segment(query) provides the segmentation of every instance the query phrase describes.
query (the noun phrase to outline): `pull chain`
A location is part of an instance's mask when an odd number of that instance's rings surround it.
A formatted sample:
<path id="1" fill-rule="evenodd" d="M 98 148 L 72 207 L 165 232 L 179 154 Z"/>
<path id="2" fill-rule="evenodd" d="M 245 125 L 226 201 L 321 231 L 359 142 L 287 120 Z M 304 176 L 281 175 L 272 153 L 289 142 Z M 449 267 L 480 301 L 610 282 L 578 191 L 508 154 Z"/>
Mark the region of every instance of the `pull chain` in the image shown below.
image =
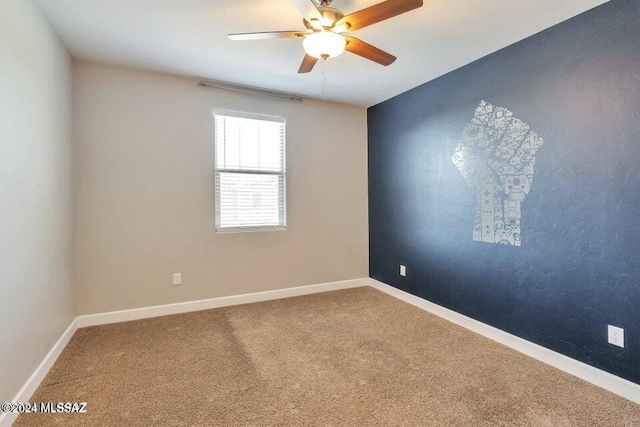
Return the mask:
<path id="1" fill-rule="evenodd" d="M 322 94 L 323 100 L 327 100 L 326 80 L 326 74 L 325 65 L 326 59 L 322 58 Z"/>

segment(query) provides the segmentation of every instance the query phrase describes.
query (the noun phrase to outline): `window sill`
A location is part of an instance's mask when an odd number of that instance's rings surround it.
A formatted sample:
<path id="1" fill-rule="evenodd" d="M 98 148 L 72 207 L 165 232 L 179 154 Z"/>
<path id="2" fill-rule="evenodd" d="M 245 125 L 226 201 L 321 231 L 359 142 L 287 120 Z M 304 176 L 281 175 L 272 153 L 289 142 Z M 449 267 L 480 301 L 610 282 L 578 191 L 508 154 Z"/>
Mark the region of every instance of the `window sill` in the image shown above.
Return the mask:
<path id="1" fill-rule="evenodd" d="M 263 227 L 244 227 L 222 228 L 216 228 L 215 231 L 216 234 L 230 234 L 241 233 L 260 232 L 281 231 L 285 231 L 287 230 L 286 226 L 265 226 Z"/>

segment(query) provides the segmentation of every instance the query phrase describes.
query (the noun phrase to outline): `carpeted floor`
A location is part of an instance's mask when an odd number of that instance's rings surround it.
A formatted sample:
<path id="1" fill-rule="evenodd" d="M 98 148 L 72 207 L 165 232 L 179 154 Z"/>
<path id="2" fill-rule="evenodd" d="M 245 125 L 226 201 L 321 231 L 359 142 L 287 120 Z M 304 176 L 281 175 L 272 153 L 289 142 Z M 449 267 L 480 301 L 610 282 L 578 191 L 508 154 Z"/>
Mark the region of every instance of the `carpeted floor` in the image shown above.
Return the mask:
<path id="1" fill-rule="evenodd" d="M 88 402 L 86 414 L 53 415 L 33 414 L 19 416 L 15 426 L 67 425 L 72 426 L 285 426 L 289 425 L 362 426 L 640 426 L 639 406 L 368 287 L 267 302 L 81 329 L 75 335 L 33 397 L 34 402 Z"/>

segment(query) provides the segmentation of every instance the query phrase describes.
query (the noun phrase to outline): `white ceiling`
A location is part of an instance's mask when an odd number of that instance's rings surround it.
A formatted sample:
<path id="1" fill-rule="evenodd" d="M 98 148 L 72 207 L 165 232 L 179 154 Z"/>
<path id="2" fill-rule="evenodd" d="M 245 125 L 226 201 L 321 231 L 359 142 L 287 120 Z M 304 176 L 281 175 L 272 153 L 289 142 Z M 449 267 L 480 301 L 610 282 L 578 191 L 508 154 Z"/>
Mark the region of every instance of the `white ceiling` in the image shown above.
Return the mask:
<path id="1" fill-rule="evenodd" d="M 297 74 L 304 53 L 301 40 L 231 41 L 225 36 L 229 33 L 304 29 L 298 11 L 289 0 L 38 0 L 52 24 L 75 58 L 222 81 L 319 98 L 321 91 L 321 69 L 319 65 L 309 74 Z M 415 87 L 605 2 L 597 0 L 426 0 L 423 7 L 356 32 L 352 34 L 398 57 L 394 64 L 384 67 L 349 53 L 326 61 L 328 100 L 369 107 Z M 332 5 L 347 14 L 376 3 L 379 0 L 334 0 Z"/>

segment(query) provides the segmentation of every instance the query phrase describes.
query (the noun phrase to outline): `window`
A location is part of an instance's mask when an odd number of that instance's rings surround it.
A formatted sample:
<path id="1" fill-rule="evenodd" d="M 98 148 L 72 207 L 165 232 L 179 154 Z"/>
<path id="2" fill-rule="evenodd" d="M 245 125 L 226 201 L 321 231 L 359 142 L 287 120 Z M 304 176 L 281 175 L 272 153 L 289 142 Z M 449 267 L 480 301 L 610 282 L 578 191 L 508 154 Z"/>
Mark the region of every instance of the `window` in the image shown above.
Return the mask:
<path id="1" fill-rule="evenodd" d="M 286 225 L 286 178 L 285 155 L 285 122 L 283 118 L 226 112 L 216 112 L 215 117 L 215 215 L 216 231 L 247 231 L 273 229 L 284 229 Z"/>

